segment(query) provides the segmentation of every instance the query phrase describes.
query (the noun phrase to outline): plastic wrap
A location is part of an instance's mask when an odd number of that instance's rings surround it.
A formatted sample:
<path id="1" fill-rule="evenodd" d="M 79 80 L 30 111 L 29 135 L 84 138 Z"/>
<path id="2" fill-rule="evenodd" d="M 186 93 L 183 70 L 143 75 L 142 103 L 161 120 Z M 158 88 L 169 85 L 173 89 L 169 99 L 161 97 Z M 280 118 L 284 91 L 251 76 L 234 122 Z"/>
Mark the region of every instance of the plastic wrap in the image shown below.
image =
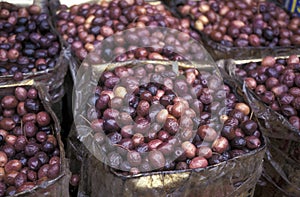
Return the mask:
<path id="1" fill-rule="evenodd" d="M 300 151 L 299 131 L 292 126 L 284 116 L 274 111 L 268 106 L 263 103 L 253 92 L 246 87 L 242 80 L 235 76 L 235 62 L 232 60 L 219 60 L 219 66 L 225 69 L 239 84 L 237 87 L 238 91 L 243 92 L 250 105 L 260 122 L 266 128 L 261 131 L 267 138 L 267 149 L 264 161 L 263 176 L 271 185 L 277 189 L 277 196 L 287 195 L 288 196 L 300 196 L 300 163 L 299 165 L 300 157 Z M 263 191 L 265 187 L 261 186 L 261 190 Z M 238 60 L 236 64 L 240 64 Z"/>
<path id="2" fill-rule="evenodd" d="M 69 165 L 68 161 L 65 157 L 65 153 L 64 146 L 61 140 L 61 129 L 59 121 L 55 114 L 52 110 L 49 103 L 51 99 L 46 90 L 47 90 L 43 84 L 34 82 L 34 80 L 26 80 L 19 83 L 10 85 L 0 85 L 0 97 L 9 94 L 13 93 L 15 87 L 24 86 L 35 87 L 38 91 L 41 102 L 46 111 L 49 113 L 54 123 L 53 126 L 53 131 L 55 136 L 57 140 L 60 151 L 60 165 L 61 163 L 60 175 L 56 178 L 52 180 L 42 182 L 33 188 L 33 189 L 16 194 L 15 196 L 19 196 L 34 197 L 44 196 L 59 197 L 63 196 L 68 197 L 69 195 L 68 187 L 69 183 L 70 175 L 68 164 Z"/>
<path id="3" fill-rule="evenodd" d="M 117 173 L 104 164 L 89 153 L 75 137 L 69 141 L 73 150 L 77 155 L 76 166 L 82 164 L 81 171 L 81 179 L 78 196 L 82 197 L 85 196 L 162 196 L 194 196 L 195 194 L 211 197 L 217 196 L 244 197 L 253 196 L 254 192 L 255 186 L 261 174 L 262 166 L 262 161 L 265 151 L 265 146 L 248 154 L 232 159 L 227 162 L 223 162 L 217 165 L 211 166 L 204 169 L 179 171 L 171 171 L 151 173 L 145 173 L 135 177 L 125 176 Z M 85 152 L 82 157 L 77 154 L 81 152 Z M 71 133 L 77 133 L 74 129 Z"/>
<path id="4" fill-rule="evenodd" d="M 207 35 L 201 31 L 196 30 L 194 23 L 196 19 L 192 15 L 188 15 L 191 20 L 191 25 L 201 36 L 201 40 L 203 40 L 204 47 L 205 47 L 215 60 L 228 59 L 232 58 L 239 60 L 246 60 L 263 57 L 267 55 L 278 56 L 285 56 L 293 54 L 300 54 L 299 46 L 291 46 L 285 47 L 287 46 L 264 47 L 254 47 L 250 46 L 246 47 L 227 47 L 219 43 L 214 41 Z M 187 0 L 174 0 L 176 1 L 168 0 L 163 1 L 174 11 L 175 10 L 180 16 L 177 6 L 186 4 Z"/>
<path id="5" fill-rule="evenodd" d="M 68 141 L 72 157 L 75 161 L 76 165 L 81 165 L 81 180 L 79 188 L 79 196 L 174 196 L 209 196 L 253 196 L 255 186 L 261 174 L 262 166 L 262 160 L 265 153 L 265 143 L 259 148 L 244 155 L 229 160 L 225 162 L 202 169 L 193 169 L 178 171 L 164 171 L 144 173 L 140 173 L 136 175 L 124 175 L 116 171 L 101 161 L 101 158 L 106 157 L 102 153 L 101 149 L 94 139 L 92 130 L 85 120 L 80 116 L 85 114 L 82 110 L 82 105 L 88 97 L 81 92 L 77 92 L 77 99 L 74 107 L 74 111 L 79 110 L 79 116 L 74 118 L 76 125 L 71 130 Z M 98 65 L 97 68 L 91 69 L 87 67 L 85 70 L 85 76 L 90 76 L 91 80 L 106 68 L 102 65 Z M 149 62 L 167 65 L 172 65 L 172 62 L 152 61 L 135 61 L 127 63 L 129 65 L 141 64 Z M 200 68 L 204 70 L 214 70 L 218 73 L 217 68 L 207 62 L 202 62 Z M 116 63 L 109 64 L 109 68 L 112 69 L 118 66 L 126 64 L 126 63 Z M 186 63 L 176 62 L 179 67 L 185 67 Z M 85 84 L 78 83 L 77 87 Z M 228 85 L 233 82 L 229 79 Z"/>
<path id="6" fill-rule="evenodd" d="M 25 73 L 23 73 L 23 79 L 25 80 L 29 79 L 33 79 L 37 82 L 41 82 L 44 83 L 51 98 L 51 103 L 55 103 L 61 100 L 64 94 L 64 89 L 63 85 L 65 76 L 67 72 L 68 67 L 68 63 L 66 59 L 64 54 L 66 53 L 65 49 L 61 49 L 61 51 L 57 58 L 56 64 L 54 68 L 43 70 L 45 71 L 40 71 Z M 14 8 L 21 7 L 26 7 L 33 4 L 40 6 L 42 8 L 42 12 L 49 14 L 48 1 L 44 0 L 19 1 L 6 1 L 0 1 L 0 7 Z M 4 76 L 0 76 L 0 84 L 11 84 L 18 83 L 13 79 L 13 75 L 6 75 Z M 52 25 L 51 26 L 51 31 L 56 32 Z"/>
<path id="7" fill-rule="evenodd" d="M 203 42 L 206 48 L 210 53 L 216 60 L 233 58 L 242 60 L 256 58 L 263 57 L 268 55 L 275 56 L 280 56 L 289 55 L 297 53 L 300 54 L 299 46 L 298 48 L 297 46 L 285 47 L 278 46 L 272 47 L 242 47 L 244 48 L 238 47 L 227 47 L 210 39 L 207 35 L 201 32 L 199 32 L 202 37 Z"/>

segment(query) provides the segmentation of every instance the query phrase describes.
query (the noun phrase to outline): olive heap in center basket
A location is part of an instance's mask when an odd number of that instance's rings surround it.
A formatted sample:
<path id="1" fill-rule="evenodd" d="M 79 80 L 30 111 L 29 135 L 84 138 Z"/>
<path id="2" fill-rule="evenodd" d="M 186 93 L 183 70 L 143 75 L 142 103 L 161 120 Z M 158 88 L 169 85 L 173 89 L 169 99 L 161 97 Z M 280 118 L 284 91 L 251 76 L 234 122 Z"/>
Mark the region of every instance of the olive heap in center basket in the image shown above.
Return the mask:
<path id="1" fill-rule="evenodd" d="M 116 169 L 131 174 L 136 174 L 143 172 L 166 170 L 178 170 L 202 168 L 222 162 L 249 152 L 261 146 L 261 134 L 258 128 L 258 124 L 250 118 L 250 109 L 248 105 L 238 101 L 228 85 L 223 85 L 223 81 L 207 71 L 199 71 L 195 68 L 181 69 L 178 76 L 170 66 L 151 64 L 146 65 L 131 68 L 120 66 L 111 71 L 105 71 L 101 76 L 94 95 L 90 100 L 86 116 L 93 130 L 93 137 L 107 157 L 107 164 Z M 225 99 L 225 106 L 221 105 Z M 213 84 L 209 89 L 208 84 Z"/>

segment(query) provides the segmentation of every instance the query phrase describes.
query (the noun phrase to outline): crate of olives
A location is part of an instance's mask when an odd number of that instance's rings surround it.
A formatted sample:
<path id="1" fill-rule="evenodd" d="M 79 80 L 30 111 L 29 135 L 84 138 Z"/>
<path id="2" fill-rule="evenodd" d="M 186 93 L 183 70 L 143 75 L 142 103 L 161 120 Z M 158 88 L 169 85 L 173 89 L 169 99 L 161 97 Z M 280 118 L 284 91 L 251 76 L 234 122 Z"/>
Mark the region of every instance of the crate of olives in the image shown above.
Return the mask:
<path id="1" fill-rule="evenodd" d="M 68 189 L 69 177 L 64 149 L 60 136 L 60 126 L 57 118 L 46 100 L 48 97 L 44 86 L 33 82 L 33 80 L 29 80 L 18 84 L 10 85 L 4 85 L 0 86 L 0 100 L 1 104 L 0 121 L 0 196 L 39 196 L 43 195 L 58 196 L 68 196 Z"/>
<path id="2" fill-rule="evenodd" d="M 198 33 L 190 29 L 190 23 L 188 19 L 181 19 L 174 16 L 160 1 L 128 0 L 100 1 L 78 1 L 68 6 L 64 5 L 65 1 L 52 0 L 50 3 L 51 9 L 54 12 L 56 29 L 60 33 L 65 45 L 70 47 L 72 54 L 75 58 L 71 57 L 71 67 L 73 78 L 76 79 L 76 72 L 80 64 L 90 52 L 94 50 L 96 45 L 98 45 L 108 38 L 114 35 L 118 32 L 122 32 L 129 29 L 141 29 L 145 27 L 159 27 L 169 29 L 175 29 L 183 33 L 177 37 L 170 37 L 164 40 L 160 39 L 160 34 L 151 35 L 148 31 L 141 31 L 137 34 L 128 33 L 126 36 L 119 39 L 115 39 L 105 51 L 105 56 L 117 56 L 117 62 L 135 59 L 148 59 L 159 60 L 163 59 L 174 60 L 180 60 L 179 55 L 175 55 L 170 52 L 175 50 L 172 47 L 174 42 L 179 51 L 189 50 L 186 41 L 186 35 L 199 41 L 200 37 Z"/>
<path id="3" fill-rule="evenodd" d="M 75 129 L 69 134 L 77 153 L 83 152 L 80 159 L 82 164 L 80 192 L 90 196 L 100 196 L 104 193 L 113 196 L 164 196 L 168 195 L 181 196 L 192 196 L 196 193 L 207 196 L 233 196 L 252 195 L 262 169 L 262 161 L 265 151 L 265 142 L 261 134 L 260 127 L 252 114 L 249 106 L 234 93 L 234 89 L 223 83 L 221 75 L 213 64 L 188 64 L 183 62 L 141 60 L 95 65 L 86 69 L 87 65 L 83 66 L 84 73 L 79 71 L 77 77 L 81 79 L 76 85 L 75 90 L 74 117 Z"/>
<path id="4" fill-rule="evenodd" d="M 299 85 L 299 57 L 296 55 L 291 55 L 287 57 L 279 57 L 267 56 L 262 59 L 247 61 L 227 61 L 225 64 L 231 76 L 239 81 L 240 87 L 251 104 L 252 109 L 266 129 L 262 132 L 268 137 L 269 144 L 266 157 L 264 164 L 266 166 L 264 175 L 267 180 L 282 191 L 289 196 L 298 196 L 300 191 L 298 178 L 299 176 L 300 146 L 299 107 L 298 95 Z"/>
<path id="5" fill-rule="evenodd" d="M 24 1 L 20 4 L 9 4 L 11 3 L 1 1 L 0 4 L 0 66 L 0 84 L 11 84 L 28 79 L 33 79 L 36 81 L 43 82 L 46 86 L 53 102 L 56 102 L 60 100 L 64 94 L 63 86 L 64 78 L 68 69 L 67 63 L 63 56 L 64 51 L 61 46 L 58 36 L 52 26 L 48 9 L 48 1 Z"/>
<path id="6" fill-rule="evenodd" d="M 184 17 L 190 16 L 192 27 L 200 32 L 205 46 L 214 58 L 218 60 L 230 58 L 243 60 L 248 59 L 260 58 L 269 55 L 278 56 L 283 55 L 300 54 L 299 48 L 300 44 L 300 18 L 294 14 L 289 13 L 283 8 L 272 2 L 255 0 L 254 1 L 240 0 L 237 1 L 221 0 L 214 1 L 210 0 L 197 1 L 191 0 L 184 1 L 176 1 L 176 10 Z"/>

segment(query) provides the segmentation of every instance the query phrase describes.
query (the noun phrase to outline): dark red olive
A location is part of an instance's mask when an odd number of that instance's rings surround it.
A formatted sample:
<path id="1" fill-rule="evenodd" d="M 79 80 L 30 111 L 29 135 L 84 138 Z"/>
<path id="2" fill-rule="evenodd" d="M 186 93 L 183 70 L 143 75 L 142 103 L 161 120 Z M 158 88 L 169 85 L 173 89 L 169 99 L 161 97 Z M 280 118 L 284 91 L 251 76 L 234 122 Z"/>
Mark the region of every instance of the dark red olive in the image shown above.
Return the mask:
<path id="1" fill-rule="evenodd" d="M 270 90 L 271 89 L 276 86 L 279 85 L 279 80 L 278 79 L 274 77 L 271 77 L 267 79 L 265 83 L 266 84 L 266 88 Z"/>
<path id="2" fill-rule="evenodd" d="M 258 85 L 255 89 L 255 93 L 258 95 L 263 95 L 265 93 L 266 89 L 267 88 L 263 85 Z"/>
<path id="3" fill-rule="evenodd" d="M 244 121 L 241 125 L 241 129 L 242 128 L 246 135 L 251 135 L 257 130 L 258 126 L 256 122 L 252 120 L 248 120 Z"/>
<path id="4" fill-rule="evenodd" d="M 164 156 L 161 152 L 157 150 L 152 150 L 154 151 L 150 151 L 148 157 L 150 162 L 150 166 L 151 165 L 153 169 L 158 169 L 163 167 L 164 166 L 165 166 L 166 161 Z"/>
<path id="5" fill-rule="evenodd" d="M 116 121 L 117 120 L 111 119 L 107 119 L 109 120 L 105 120 L 103 124 L 104 131 L 111 132 L 115 131 L 119 131 L 120 129 Z"/>
<path id="6" fill-rule="evenodd" d="M 292 106 L 297 110 L 300 110 L 300 97 L 296 97 L 292 102 Z"/>
<path id="7" fill-rule="evenodd" d="M 37 178 L 38 175 L 36 174 L 38 173 L 32 170 L 28 170 L 27 174 L 27 178 L 28 180 L 33 182 L 37 180 L 38 176 Z"/>
<path id="8" fill-rule="evenodd" d="M 283 84 L 276 86 L 271 89 L 272 92 L 278 97 L 279 97 L 284 93 L 288 91 L 288 87 L 284 84 Z"/>
<path id="9" fill-rule="evenodd" d="M 107 108 L 108 102 L 109 104 L 110 99 L 109 95 L 105 94 L 103 94 L 99 96 L 99 98 L 96 103 L 96 108 L 100 110 Z"/>
<path id="10" fill-rule="evenodd" d="M 240 122 L 242 122 L 244 120 L 245 114 L 242 112 L 236 109 L 235 109 L 231 111 L 229 115 L 234 118 L 235 118 Z"/>
<path id="11" fill-rule="evenodd" d="M 26 136 L 29 137 L 34 137 L 36 134 L 38 130 L 37 126 L 32 122 L 26 122 L 24 125 L 24 129 L 23 127 Z"/>
<path id="12" fill-rule="evenodd" d="M 60 163 L 56 163 L 54 164 L 50 165 L 52 164 L 50 164 L 47 174 L 47 176 L 51 179 L 53 179 L 59 176 L 60 172 Z"/>
<path id="13" fill-rule="evenodd" d="M 123 160 L 120 154 L 116 152 L 112 152 L 107 155 L 108 159 L 108 164 L 113 168 L 114 168 L 118 169 L 120 165 L 123 161 Z"/>
<path id="14" fill-rule="evenodd" d="M 147 101 L 141 100 L 138 105 L 136 110 L 138 115 L 143 116 L 145 116 L 149 114 L 150 105 Z"/>
<path id="15" fill-rule="evenodd" d="M 260 147 L 261 143 L 260 139 L 254 136 L 249 136 L 245 138 L 246 140 L 246 144 L 249 149 L 255 149 L 259 147 Z"/>
<path id="16" fill-rule="evenodd" d="M 285 93 L 282 95 L 281 96 L 279 100 L 279 103 L 282 105 L 287 105 L 291 104 L 291 103 L 294 99 L 294 98 L 291 94 Z"/>
<path id="17" fill-rule="evenodd" d="M 19 152 L 19 151 L 23 151 L 24 150 L 26 145 L 27 145 L 27 139 L 24 135 L 20 135 L 20 137 L 19 135 L 14 145 L 15 149 L 15 150 Z"/>
<path id="18" fill-rule="evenodd" d="M 142 158 L 139 152 L 133 151 L 129 151 L 127 154 L 127 161 L 129 162 L 130 166 L 134 167 L 138 167 L 141 163 L 142 162 Z"/>
<path id="19" fill-rule="evenodd" d="M 30 99 L 36 99 L 38 95 L 38 93 L 36 89 L 34 88 L 30 88 L 27 93 L 27 97 Z"/>
<path id="20" fill-rule="evenodd" d="M 256 88 L 257 84 L 255 79 L 248 77 L 249 78 L 245 78 L 245 80 L 244 80 L 247 87 L 253 90 Z"/>
<path id="21" fill-rule="evenodd" d="M 221 135 L 225 137 L 229 140 L 232 140 L 234 138 L 236 134 L 235 133 L 235 128 L 232 126 L 228 125 L 224 125 L 224 126 L 221 132 Z"/>
<path id="22" fill-rule="evenodd" d="M 200 137 L 205 141 L 211 142 L 215 140 L 217 137 L 218 136 L 216 131 L 212 128 L 207 125 L 204 125 L 199 127 L 197 132 Z"/>
<path id="23" fill-rule="evenodd" d="M 242 137 L 236 137 L 230 141 L 230 144 L 232 148 L 242 149 L 245 145 L 246 147 L 246 140 Z"/>
<path id="24" fill-rule="evenodd" d="M 45 126 L 49 125 L 51 120 L 50 116 L 47 112 L 43 111 L 38 113 L 37 112 L 36 119 L 39 126 Z"/>
<path id="25" fill-rule="evenodd" d="M 275 97 L 274 95 L 273 92 L 269 91 L 265 91 L 265 93 L 261 96 L 261 100 L 265 103 L 267 104 L 271 104 L 273 101 L 274 103 Z"/>
<path id="26" fill-rule="evenodd" d="M 14 129 L 16 125 L 16 123 L 10 118 L 2 118 L 4 119 L 0 120 L 0 128 L 8 131 Z"/>
<path id="27" fill-rule="evenodd" d="M 134 147 L 133 140 L 129 138 L 125 138 L 123 139 L 119 142 L 118 143 L 121 147 L 127 150 L 132 150 Z"/>
<path id="28" fill-rule="evenodd" d="M 179 125 L 177 121 L 171 118 L 167 118 L 165 123 L 164 126 L 164 130 L 168 132 L 173 135 L 177 133 L 179 130 Z"/>
<path id="29" fill-rule="evenodd" d="M 24 153 L 26 153 L 24 154 L 30 157 L 35 155 L 40 149 L 39 145 L 38 144 L 33 142 L 29 142 L 25 147 Z"/>
<path id="30" fill-rule="evenodd" d="M 42 165 L 43 165 L 49 162 L 49 156 L 44 152 L 40 151 L 38 152 L 33 156 L 36 158 L 38 158 L 41 164 Z"/>
<path id="31" fill-rule="evenodd" d="M 282 104 L 281 109 L 282 114 L 288 117 L 292 116 L 296 116 L 297 115 L 297 111 L 290 105 L 283 105 Z"/>
<path id="32" fill-rule="evenodd" d="M 4 96 L 1 101 L 1 106 L 6 109 L 13 109 L 17 107 L 18 103 L 18 102 L 15 96 L 7 95 L 9 96 Z"/>
<path id="33" fill-rule="evenodd" d="M 17 187 L 19 187 L 24 184 L 27 180 L 27 175 L 25 173 L 19 172 L 17 176 L 15 177 L 14 181 L 14 185 Z"/>
<path id="34" fill-rule="evenodd" d="M 289 119 L 290 124 L 297 129 L 299 129 L 300 127 L 300 121 L 299 117 L 295 116 L 291 116 Z"/>
<path id="35" fill-rule="evenodd" d="M 27 164 L 29 168 L 30 169 L 35 171 L 39 169 L 41 165 L 41 163 L 39 159 L 35 157 L 31 157 L 28 161 Z"/>

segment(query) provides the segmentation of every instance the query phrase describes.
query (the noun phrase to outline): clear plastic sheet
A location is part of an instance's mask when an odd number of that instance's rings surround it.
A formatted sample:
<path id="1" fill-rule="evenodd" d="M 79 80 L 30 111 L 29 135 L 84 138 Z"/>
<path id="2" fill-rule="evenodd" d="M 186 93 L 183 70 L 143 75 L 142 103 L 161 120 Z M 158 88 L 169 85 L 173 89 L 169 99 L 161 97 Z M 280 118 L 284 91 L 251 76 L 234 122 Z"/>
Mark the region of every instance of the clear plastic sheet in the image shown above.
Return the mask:
<path id="1" fill-rule="evenodd" d="M 264 161 L 263 177 L 276 188 L 279 196 L 285 195 L 288 196 L 300 196 L 300 161 L 300 144 L 299 131 L 290 125 L 287 119 L 280 114 L 274 111 L 268 106 L 263 103 L 252 91 L 245 87 L 245 85 L 242 80 L 235 76 L 235 62 L 232 60 L 220 60 L 218 63 L 219 67 L 224 68 L 231 76 L 231 77 L 237 81 L 237 87 L 238 91 L 243 92 L 245 97 L 249 103 L 254 113 L 260 121 L 261 124 L 264 125 L 263 133 L 267 139 L 267 149 Z"/>
<path id="2" fill-rule="evenodd" d="M 68 155 L 73 155 L 71 162 L 76 165 L 81 165 L 81 180 L 79 188 L 79 196 L 195 196 L 196 193 L 199 196 L 253 196 L 255 186 L 261 174 L 263 157 L 265 153 L 265 143 L 258 149 L 244 155 L 229 160 L 225 162 L 202 169 L 192 169 L 180 171 L 162 171 L 158 172 L 142 173 L 135 175 L 123 175 L 101 162 L 99 158 L 104 157 L 98 143 L 94 140 L 92 130 L 85 120 L 80 117 L 75 117 L 75 125 L 70 132 L 68 141 L 69 145 Z M 85 71 L 89 73 L 91 78 L 104 69 L 103 65 L 99 65 L 97 69 L 90 69 L 87 67 Z M 207 70 L 207 69 L 214 70 L 218 73 L 218 69 L 212 64 L 203 64 L 201 68 Z M 79 92 L 79 102 L 77 99 L 77 103 L 83 103 L 87 96 Z M 74 111 L 79 110 L 81 115 L 85 115 L 84 111 L 80 111 L 83 105 L 74 105 Z M 117 67 L 120 63 L 110 65 L 111 68 Z M 228 85 L 233 82 L 228 79 Z M 78 82 L 77 86 L 84 85 Z M 141 64 L 141 60 L 135 62 Z M 76 168 L 71 165 L 70 168 Z"/>
<path id="3" fill-rule="evenodd" d="M 209 36 L 200 31 L 195 29 L 193 21 L 198 20 L 192 17 L 194 16 L 189 15 L 191 22 L 191 26 L 200 34 L 203 41 L 204 46 L 212 56 L 216 60 L 227 59 L 231 58 L 240 60 L 244 60 L 264 57 L 264 56 L 268 55 L 277 56 L 284 56 L 294 54 L 300 54 L 300 49 L 296 46 L 282 47 L 284 46 L 266 47 L 227 47 L 216 42 L 209 38 Z M 174 11 L 180 15 L 177 6 L 186 4 L 187 0 L 165 0 L 164 2 Z M 279 6 L 282 7 L 284 6 Z"/>
<path id="4" fill-rule="evenodd" d="M 57 56 L 57 61 L 55 67 L 51 69 L 43 70 L 45 71 L 30 72 L 23 75 L 24 80 L 30 79 L 34 79 L 36 82 L 40 82 L 44 83 L 51 98 L 51 103 L 55 103 L 61 100 L 64 95 L 64 86 L 63 88 L 64 78 L 68 69 L 68 63 L 65 57 L 66 49 L 62 49 L 58 57 Z M 6 7 L 10 9 L 20 7 L 26 7 L 33 4 L 41 7 L 43 12 L 49 14 L 48 1 L 44 0 L 38 0 L 18 2 L 20 4 L 15 4 L 15 1 L 0 1 L 0 7 Z M 6 75 L 4 76 L 0 76 L 0 83 L 1 85 L 18 83 L 13 79 L 13 75 Z M 56 32 L 54 29 L 52 24 L 50 22 L 51 26 L 51 31 Z"/>
<path id="5" fill-rule="evenodd" d="M 0 97 L 9 94 L 13 93 L 15 87 L 24 86 L 35 87 L 38 91 L 41 102 L 46 111 L 50 114 L 52 119 L 54 123 L 53 128 L 54 134 L 58 142 L 60 151 L 60 159 L 61 164 L 60 175 L 55 179 L 43 182 L 32 189 L 27 191 L 22 192 L 15 195 L 16 196 L 37 197 L 41 196 L 62 197 L 60 196 L 69 197 L 69 191 L 68 189 L 70 176 L 69 167 L 68 168 L 69 162 L 65 157 L 65 153 L 64 146 L 61 140 L 61 129 L 59 121 L 55 114 L 52 110 L 50 106 L 51 97 L 49 95 L 46 88 L 43 84 L 36 82 L 33 80 L 24 80 L 22 82 L 10 85 L 0 85 Z"/>
<path id="6" fill-rule="evenodd" d="M 213 166 L 208 167 L 204 169 L 180 171 L 171 171 L 142 174 L 137 177 L 133 177 L 123 176 L 110 169 L 110 168 L 90 154 L 87 150 L 83 151 L 85 148 L 74 136 L 73 141 L 70 137 L 70 143 L 77 156 L 77 161 L 70 160 L 72 164 L 74 161 L 77 165 L 82 164 L 81 171 L 81 179 L 78 196 L 82 197 L 91 196 L 179 196 L 193 196 L 197 194 L 200 196 L 215 197 L 213 196 L 244 197 L 253 196 L 256 183 L 261 175 L 262 167 L 262 159 L 265 152 L 265 145 L 257 150 L 250 153 Z M 86 152 L 82 156 L 78 156 L 78 152 Z M 71 135 L 77 132 L 73 129 Z"/>

